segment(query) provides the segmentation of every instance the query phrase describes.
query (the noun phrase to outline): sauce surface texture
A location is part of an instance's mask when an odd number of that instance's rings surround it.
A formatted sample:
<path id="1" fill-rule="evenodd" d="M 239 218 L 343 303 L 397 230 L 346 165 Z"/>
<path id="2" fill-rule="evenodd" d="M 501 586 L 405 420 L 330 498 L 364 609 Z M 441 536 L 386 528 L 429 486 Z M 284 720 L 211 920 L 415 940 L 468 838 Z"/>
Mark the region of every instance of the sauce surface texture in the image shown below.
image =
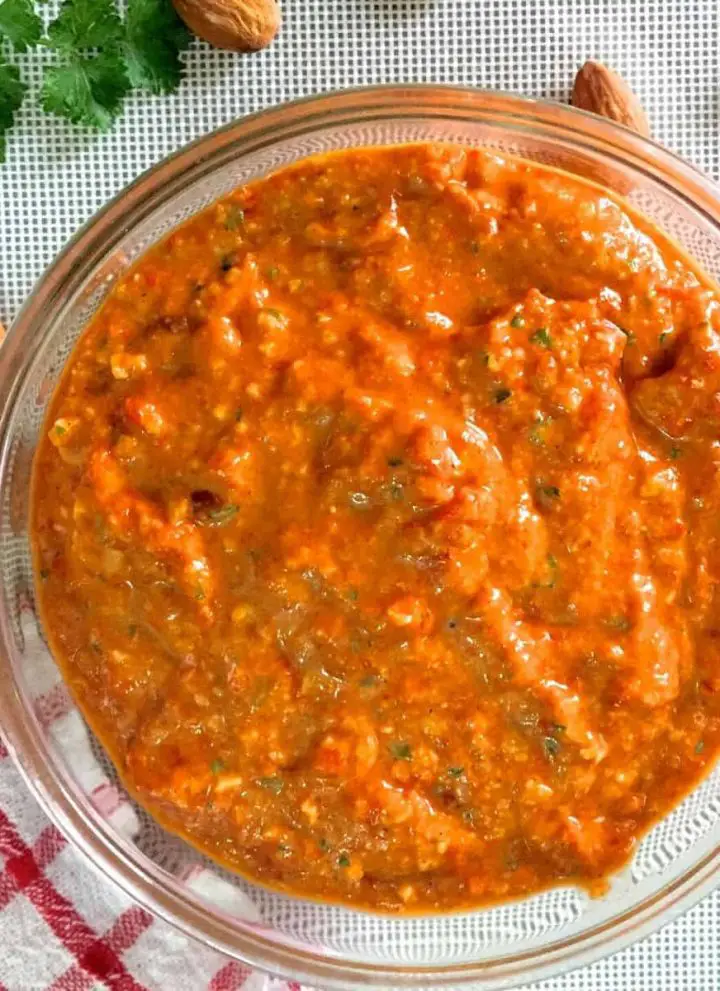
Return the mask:
<path id="1" fill-rule="evenodd" d="M 154 247 L 116 287 L 78 344 L 56 395 L 36 458 L 32 515 L 39 593 L 50 644 L 79 703 L 135 796 L 168 826 L 234 870 L 288 892 L 390 911 L 447 910 L 517 897 L 560 882 L 601 890 L 607 874 L 624 864 L 644 831 L 698 780 L 717 752 L 720 727 L 720 632 L 716 591 L 720 574 L 720 309 L 715 293 L 662 236 L 603 190 L 537 166 L 446 146 L 406 146 L 317 157 L 234 192 Z"/>

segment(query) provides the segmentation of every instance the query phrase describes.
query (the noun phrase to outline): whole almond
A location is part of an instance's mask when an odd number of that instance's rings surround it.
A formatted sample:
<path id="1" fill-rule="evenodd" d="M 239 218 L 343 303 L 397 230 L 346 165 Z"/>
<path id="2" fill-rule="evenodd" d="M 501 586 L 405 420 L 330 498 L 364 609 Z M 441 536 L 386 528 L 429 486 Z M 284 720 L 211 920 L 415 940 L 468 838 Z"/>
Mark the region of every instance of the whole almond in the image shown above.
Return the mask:
<path id="1" fill-rule="evenodd" d="M 577 73 L 574 84 L 571 101 L 573 106 L 589 111 L 622 124 L 646 136 L 650 134 L 648 119 L 639 100 L 622 77 L 602 63 L 588 60 Z"/>
<path id="2" fill-rule="evenodd" d="M 276 35 L 281 22 L 280 10 L 276 0 L 173 0 L 176 11 L 191 31 L 200 38 L 217 47 L 241 51 L 254 51 L 266 47 Z"/>

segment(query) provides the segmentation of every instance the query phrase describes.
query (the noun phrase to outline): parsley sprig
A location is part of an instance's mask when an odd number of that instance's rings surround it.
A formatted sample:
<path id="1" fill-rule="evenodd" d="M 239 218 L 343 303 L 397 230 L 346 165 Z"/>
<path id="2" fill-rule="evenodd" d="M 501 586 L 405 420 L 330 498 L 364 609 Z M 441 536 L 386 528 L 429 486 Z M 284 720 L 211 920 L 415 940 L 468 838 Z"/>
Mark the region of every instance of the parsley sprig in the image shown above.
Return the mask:
<path id="1" fill-rule="evenodd" d="M 23 52 L 40 41 L 43 31 L 43 22 L 34 9 L 32 0 L 4 0 L 0 5 L 0 38 L 6 39 L 17 52 Z"/>
<path id="2" fill-rule="evenodd" d="M 1 0 L 0 5 L 0 162 L 4 160 L 6 134 L 13 125 L 28 90 L 18 67 L 10 59 L 9 52 L 21 53 L 40 44 L 52 53 L 52 64 L 45 69 L 39 96 L 42 109 L 78 124 L 104 130 L 109 128 L 121 111 L 125 97 L 134 89 L 142 89 L 158 95 L 172 93 L 179 86 L 184 71 L 180 56 L 192 37 L 176 14 L 170 0 L 128 0 L 123 18 L 114 0 L 64 0 L 57 15 L 46 27 L 34 0 Z"/>
<path id="3" fill-rule="evenodd" d="M 26 84 L 21 80 L 19 71 L 16 66 L 0 62 L 0 161 L 4 161 L 6 144 L 5 133 L 12 127 L 15 116 L 23 101 L 27 88 Z"/>

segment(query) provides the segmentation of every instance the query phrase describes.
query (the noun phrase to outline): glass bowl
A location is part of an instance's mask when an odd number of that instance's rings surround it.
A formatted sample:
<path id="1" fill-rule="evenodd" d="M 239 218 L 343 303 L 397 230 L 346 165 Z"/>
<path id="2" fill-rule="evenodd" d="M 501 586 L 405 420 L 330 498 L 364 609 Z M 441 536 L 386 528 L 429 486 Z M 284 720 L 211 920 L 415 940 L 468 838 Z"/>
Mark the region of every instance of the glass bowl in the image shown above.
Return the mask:
<path id="1" fill-rule="evenodd" d="M 313 153 L 340 148 L 429 140 L 483 146 L 557 165 L 619 191 L 687 250 L 715 280 L 720 280 L 720 191 L 696 171 L 654 143 L 606 121 L 563 106 L 473 90 L 421 86 L 366 89 L 305 100 L 244 119 L 197 142 L 142 176 L 86 225 L 45 274 L 12 327 L 0 353 L 0 726 L 26 781 L 53 821 L 102 873 L 143 906 L 198 940 L 250 965 L 324 987 L 514 986 L 590 962 L 660 927 L 711 889 L 720 875 L 720 771 L 712 774 L 643 840 L 631 865 L 613 879 L 607 894 L 596 901 L 570 886 L 487 910 L 433 916 L 389 917 L 279 895 L 228 874 L 160 827 L 130 800 L 67 692 L 44 642 L 36 610 L 28 538 L 28 504 L 31 463 L 46 405 L 78 335 L 116 281 L 148 246 L 231 188 Z"/>

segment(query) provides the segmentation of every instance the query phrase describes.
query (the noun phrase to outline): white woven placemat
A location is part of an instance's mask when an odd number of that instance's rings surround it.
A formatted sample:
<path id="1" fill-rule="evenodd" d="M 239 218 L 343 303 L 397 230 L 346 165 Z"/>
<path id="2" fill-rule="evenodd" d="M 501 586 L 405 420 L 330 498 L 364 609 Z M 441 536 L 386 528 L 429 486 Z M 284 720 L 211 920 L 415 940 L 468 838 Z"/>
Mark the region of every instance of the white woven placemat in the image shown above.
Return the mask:
<path id="1" fill-rule="evenodd" d="M 112 195 L 159 159 L 188 141 L 236 117 L 291 98 L 349 86 L 392 81 L 450 82 L 498 88 L 564 100 L 577 65 L 591 56 L 606 61 L 628 78 L 648 109 L 656 138 L 720 180 L 720 0 L 285 0 L 283 33 L 269 51 L 245 59 L 197 45 L 187 54 L 188 77 L 180 92 L 170 99 L 134 98 L 112 133 L 99 137 L 42 114 L 28 101 L 9 142 L 8 161 L 0 169 L 0 322 L 9 323 L 37 278 L 69 236 Z M 684 917 L 651 938 L 599 964 L 535 987 L 541 991 L 716 991 L 720 986 L 720 893 L 716 892 Z M 40 76 L 37 66 L 29 78 L 36 87 Z"/>

